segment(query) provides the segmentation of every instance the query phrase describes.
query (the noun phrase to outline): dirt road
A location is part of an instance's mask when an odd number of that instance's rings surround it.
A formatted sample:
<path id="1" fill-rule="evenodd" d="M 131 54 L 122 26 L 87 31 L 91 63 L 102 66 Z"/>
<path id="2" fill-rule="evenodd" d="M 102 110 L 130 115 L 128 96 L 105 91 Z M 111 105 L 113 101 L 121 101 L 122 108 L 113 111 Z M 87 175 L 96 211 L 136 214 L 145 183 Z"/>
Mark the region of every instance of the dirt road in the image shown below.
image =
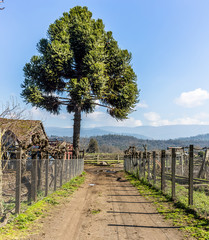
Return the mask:
<path id="1" fill-rule="evenodd" d="M 71 200 L 54 211 L 50 218 L 44 220 L 44 226 L 39 236 L 32 237 L 28 239 L 61 240 L 121 240 L 125 239 L 132 240 L 137 240 L 141 239 L 154 240 L 174 239 L 176 240 L 183 239 L 183 235 L 179 230 L 174 228 L 159 215 L 152 203 L 147 200 L 139 194 L 135 187 L 125 180 L 123 172 L 117 171 L 121 169 L 105 167 L 89 167 L 86 169 L 87 173 L 86 183 L 76 192 Z"/>

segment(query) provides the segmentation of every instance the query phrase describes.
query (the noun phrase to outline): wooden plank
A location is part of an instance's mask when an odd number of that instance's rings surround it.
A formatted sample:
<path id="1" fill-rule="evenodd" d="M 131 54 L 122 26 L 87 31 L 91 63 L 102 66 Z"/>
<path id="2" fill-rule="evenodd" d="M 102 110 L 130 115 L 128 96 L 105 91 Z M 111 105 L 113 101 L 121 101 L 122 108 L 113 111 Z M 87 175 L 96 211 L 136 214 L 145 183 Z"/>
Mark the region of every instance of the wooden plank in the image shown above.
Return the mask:
<path id="1" fill-rule="evenodd" d="M 60 169 L 61 167 L 60 172 L 60 188 L 62 186 L 63 180 L 63 172 L 64 162 L 64 158 L 63 156 L 61 160 L 60 158 L 60 165 L 61 163 Z"/>
<path id="2" fill-rule="evenodd" d="M 175 148 L 172 148 L 172 167 L 171 165 L 172 171 L 172 175 L 171 179 L 172 183 L 172 198 L 174 201 L 175 197 L 175 179 L 176 165 L 176 157 Z"/>
<path id="3" fill-rule="evenodd" d="M 55 167 L 54 170 L 54 191 L 56 191 L 57 187 L 57 164 L 58 162 L 57 157 L 56 155 L 54 162 Z"/>
<path id="4" fill-rule="evenodd" d="M 193 145 L 190 145 L 189 148 L 189 192 L 188 201 L 189 205 L 193 205 L 193 178 L 194 164 L 193 160 L 194 154 L 193 149 Z"/>
<path id="5" fill-rule="evenodd" d="M 161 153 L 161 189 L 164 194 L 165 191 L 165 150 L 162 150 Z"/>
<path id="6" fill-rule="evenodd" d="M 150 154 L 149 152 L 147 157 L 148 167 L 148 181 L 150 184 Z"/>
<path id="7" fill-rule="evenodd" d="M 156 153 L 157 152 L 153 151 L 153 183 L 155 187 L 156 181 Z"/>
<path id="8" fill-rule="evenodd" d="M 22 150 L 20 147 L 17 151 L 16 160 L 16 186 L 15 203 L 15 213 L 18 214 L 20 213 L 21 197 L 21 164 L 22 154 Z"/>
<path id="9" fill-rule="evenodd" d="M 68 177 L 68 155 L 67 153 L 67 158 L 64 160 L 65 164 L 65 180 L 67 183 Z"/>
<path id="10" fill-rule="evenodd" d="M 48 196 L 49 186 L 49 155 L 50 154 L 46 153 L 46 158 L 45 165 L 46 169 L 45 174 L 45 196 Z"/>
<path id="11" fill-rule="evenodd" d="M 146 161 L 147 155 L 146 151 L 144 152 L 143 153 L 143 177 L 145 180 L 146 174 Z"/>
<path id="12" fill-rule="evenodd" d="M 37 150 L 36 152 L 32 152 L 32 167 L 31 176 L 32 174 L 31 178 L 32 176 L 31 181 L 31 193 L 32 201 L 37 201 Z"/>

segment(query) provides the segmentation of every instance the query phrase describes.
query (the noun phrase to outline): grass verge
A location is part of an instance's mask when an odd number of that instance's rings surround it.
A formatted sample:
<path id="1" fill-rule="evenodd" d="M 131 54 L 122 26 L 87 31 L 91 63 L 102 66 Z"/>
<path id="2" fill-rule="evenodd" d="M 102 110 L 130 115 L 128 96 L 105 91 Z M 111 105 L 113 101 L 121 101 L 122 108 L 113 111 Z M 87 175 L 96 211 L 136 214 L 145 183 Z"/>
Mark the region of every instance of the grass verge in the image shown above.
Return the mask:
<path id="1" fill-rule="evenodd" d="M 84 182 L 85 178 L 85 173 L 82 174 L 82 175 L 74 178 L 67 183 L 63 184 L 63 186 L 57 190 L 57 191 L 37 202 L 28 207 L 26 211 L 25 212 L 15 216 L 13 216 L 9 223 L 4 227 L 0 229 L 0 240 L 6 240 L 23 239 L 27 236 L 32 233 L 34 234 L 39 232 L 38 231 L 40 230 L 40 226 L 37 222 L 38 219 L 46 217 L 52 208 L 52 207 L 61 203 L 75 191 Z"/>
<path id="2" fill-rule="evenodd" d="M 179 227 L 184 233 L 185 239 L 190 239 L 191 236 L 195 238 L 200 240 L 204 240 L 209 239 L 209 220 L 205 218 L 200 217 L 194 210 L 190 209 L 183 204 L 179 202 L 174 203 L 168 195 L 165 195 L 160 191 L 156 189 L 144 181 L 139 180 L 135 177 L 131 175 L 127 174 L 126 177 L 130 182 L 133 185 L 138 189 L 141 195 L 150 200 L 155 204 L 159 213 L 163 215 L 166 219 L 170 219 L 172 221 L 173 225 Z"/>

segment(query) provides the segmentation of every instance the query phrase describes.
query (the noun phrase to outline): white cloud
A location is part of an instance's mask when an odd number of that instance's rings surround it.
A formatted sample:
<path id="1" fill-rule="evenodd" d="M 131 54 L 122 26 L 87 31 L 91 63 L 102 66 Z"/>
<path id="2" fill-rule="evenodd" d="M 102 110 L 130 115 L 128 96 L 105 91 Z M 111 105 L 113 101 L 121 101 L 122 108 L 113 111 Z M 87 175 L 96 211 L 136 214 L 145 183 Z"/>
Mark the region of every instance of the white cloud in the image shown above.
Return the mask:
<path id="1" fill-rule="evenodd" d="M 148 108 L 148 106 L 145 102 L 141 102 L 137 104 L 136 107 L 137 108 Z"/>
<path id="2" fill-rule="evenodd" d="M 175 125 L 208 125 L 209 123 L 209 114 L 203 112 L 190 117 L 186 116 L 187 117 L 178 118 L 171 120 L 166 119 L 162 119 L 160 115 L 158 113 L 154 112 L 144 113 L 145 120 L 146 119 L 148 120 L 150 125 L 152 126 L 156 126 Z"/>
<path id="3" fill-rule="evenodd" d="M 152 122 L 156 122 L 160 120 L 160 115 L 158 113 L 154 112 L 147 112 L 149 113 L 145 113 L 144 116 L 147 120 Z"/>
<path id="4" fill-rule="evenodd" d="M 175 100 L 175 103 L 181 106 L 190 108 L 200 106 L 204 104 L 207 99 L 208 101 L 209 97 L 209 92 L 200 88 L 198 88 L 193 91 L 185 92 L 181 93 L 180 97 Z"/>

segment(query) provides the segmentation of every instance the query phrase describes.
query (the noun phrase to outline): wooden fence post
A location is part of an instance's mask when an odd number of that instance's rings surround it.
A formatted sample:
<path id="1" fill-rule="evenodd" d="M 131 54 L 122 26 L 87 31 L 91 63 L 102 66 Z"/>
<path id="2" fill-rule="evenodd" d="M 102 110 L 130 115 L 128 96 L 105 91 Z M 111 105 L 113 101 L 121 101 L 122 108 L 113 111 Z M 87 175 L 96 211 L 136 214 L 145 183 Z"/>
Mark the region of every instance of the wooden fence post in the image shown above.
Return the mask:
<path id="1" fill-rule="evenodd" d="M 143 177 L 145 180 L 146 172 L 146 165 L 145 167 L 146 163 L 146 159 L 147 155 L 146 151 L 144 152 L 143 153 Z"/>
<path id="2" fill-rule="evenodd" d="M 31 176 L 32 174 L 31 183 L 31 193 L 32 201 L 36 201 L 37 199 L 37 151 L 34 152 L 33 150 L 32 155 L 32 165 Z"/>
<path id="3" fill-rule="evenodd" d="M 188 201 L 189 205 L 193 205 L 193 172 L 194 168 L 193 159 L 194 154 L 193 149 L 193 145 L 190 145 L 189 148 L 189 197 Z"/>
<path id="4" fill-rule="evenodd" d="M 70 181 L 72 177 L 72 163 L 71 165 L 72 159 L 70 155 L 69 162 L 69 177 Z"/>
<path id="5" fill-rule="evenodd" d="M 49 186 L 49 155 L 47 151 L 46 155 L 45 168 L 46 166 L 45 177 L 45 196 L 49 195 L 48 194 Z"/>
<path id="6" fill-rule="evenodd" d="M 164 194 L 165 191 L 165 150 L 162 150 L 161 153 L 161 189 Z"/>
<path id="7" fill-rule="evenodd" d="M 60 160 L 61 165 L 60 176 L 60 188 L 62 186 L 63 180 L 63 175 L 64 161 L 64 153 L 62 157 Z"/>
<path id="8" fill-rule="evenodd" d="M 65 163 L 65 182 L 67 182 L 68 178 L 68 154 L 65 153 L 65 157 L 66 156 L 64 161 Z"/>
<path id="9" fill-rule="evenodd" d="M 139 181 L 141 178 L 141 174 L 142 160 L 142 152 L 139 152 L 139 154 L 138 165 L 139 163 L 138 168 L 139 174 L 138 172 L 138 177 Z"/>
<path id="10" fill-rule="evenodd" d="M 172 180 L 171 178 L 172 182 L 172 198 L 174 201 L 175 197 L 175 180 L 176 166 L 176 157 L 175 148 L 172 148 L 172 167 L 171 165 L 172 169 L 171 168 L 172 172 Z"/>
<path id="11" fill-rule="evenodd" d="M 15 203 L 15 213 L 18 214 L 20 213 L 21 195 L 21 165 L 22 153 L 22 149 L 20 148 L 17 149 L 16 162 L 16 186 Z"/>
<path id="12" fill-rule="evenodd" d="M 153 151 L 153 183 L 155 186 L 156 182 L 156 153 L 157 152 Z"/>
<path id="13" fill-rule="evenodd" d="M 148 181 L 150 184 L 150 152 L 147 153 L 148 169 Z"/>
<path id="14" fill-rule="evenodd" d="M 54 162 L 55 166 L 54 171 L 54 191 L 56 191 L 57 187 L 57 153 L 55 156 L 55 161 Z"/>

